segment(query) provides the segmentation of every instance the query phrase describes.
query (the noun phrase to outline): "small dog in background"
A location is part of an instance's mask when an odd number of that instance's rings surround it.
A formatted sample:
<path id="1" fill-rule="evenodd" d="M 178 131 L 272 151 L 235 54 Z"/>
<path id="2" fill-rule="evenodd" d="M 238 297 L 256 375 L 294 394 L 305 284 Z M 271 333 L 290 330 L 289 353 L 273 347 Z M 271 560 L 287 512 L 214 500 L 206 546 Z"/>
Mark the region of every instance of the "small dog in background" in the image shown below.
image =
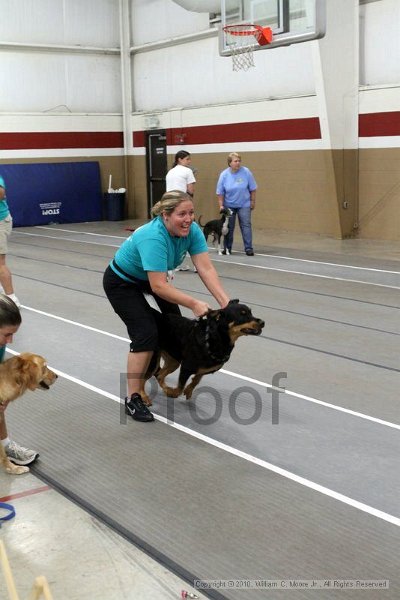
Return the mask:
<path id="1" fill-rule="evenodd" d="M 198 220 L 198 224 L 203 227 L 203 231 L 206 241 L 211 234 L 213 237 L 213 242 L 214 246 L 217 242 L 218 255 L 223 255 L 223 239 L 227 234 L 229 230 L 229 219 L 232 214 L 231 209 L 227 208 L 223 208 L 220 210 L 221 218 L 208 221 L 204 226 L 201 223 L 201 214 Z M 229 254 L 228 249 L 225 254 Z"/>
<path id="2" fill-rule="evenodd" d="M 58 376 L 48 368 L 46 360 L 42 357 L 36 354 L 28 353 L 23 353 L 6 360 L 0 364 L 0 404 L 5 405 L 21 396 L 28 390 L 44 389 L 48 390 L 50 386 L 54 383 Z M 18 475 L 29 471 L 28 467 L 13 464 L 8 458 L 2 444 L 0 442 L 0 462 L 7 473 Z M 0 411 L 0 420 L 3 419 L 3 415 Z"/>

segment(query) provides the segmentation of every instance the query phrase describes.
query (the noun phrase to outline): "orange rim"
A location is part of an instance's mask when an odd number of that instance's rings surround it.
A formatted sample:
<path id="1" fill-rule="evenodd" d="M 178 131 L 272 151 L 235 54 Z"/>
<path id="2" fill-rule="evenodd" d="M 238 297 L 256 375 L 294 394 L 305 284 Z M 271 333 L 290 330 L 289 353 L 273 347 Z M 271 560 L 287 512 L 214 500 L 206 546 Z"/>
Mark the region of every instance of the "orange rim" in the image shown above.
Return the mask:
<path id="1" fill-rule="evenodd" d="M 235 25 L 227 25 L 223 27 L 224 32 L 233 36 L 254 36 L 257 40 L 260 45 L 265 45 L 272 42 L 272 32 L 271 28 L 267 27 L 263 27 L 258 25 L 252 24 L 237 24 Z"/>

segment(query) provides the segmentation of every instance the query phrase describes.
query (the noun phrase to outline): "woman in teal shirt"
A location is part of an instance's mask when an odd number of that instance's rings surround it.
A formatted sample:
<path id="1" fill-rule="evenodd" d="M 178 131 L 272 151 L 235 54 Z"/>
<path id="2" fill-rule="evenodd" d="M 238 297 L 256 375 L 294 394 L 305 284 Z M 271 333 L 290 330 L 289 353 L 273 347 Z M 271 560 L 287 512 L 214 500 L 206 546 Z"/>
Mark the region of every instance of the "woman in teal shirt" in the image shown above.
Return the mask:
<path id="1" fill-rule="evenodd" d="M 210 309 L 208 302 L 196 298 L 172 286 L 170 275 L 188 252 L 203 283 L 222 308 L 228 304 L 229 298 L 221 284 L 217 273 L 209 257 L 206 242 L 201 229 L 194 221 L 194 208 L 192 199 L 188 194 L 180 191 L 172 191 L 164 194 L 160 201 L 152 208 L 153 220 L 137 229 L 121 246 L 105 272 L 103 283 L 106 294 L 115 311 L 126 325 L 131 342 L 128 356 L 127 375 L 128 396 L 125 400 L 126 411 L 133 419 L 144 422 L 154 420 L 153 415 L 143 403 L 140 393 L 144 385 L 144 377 L 154 351 L 157 347 L 158 332 L 156 322 L 144 294 L 153 295 L 162 313 L 171 313 L 180 314 L 179 305 L 189 308 L 197 318 Z"/>

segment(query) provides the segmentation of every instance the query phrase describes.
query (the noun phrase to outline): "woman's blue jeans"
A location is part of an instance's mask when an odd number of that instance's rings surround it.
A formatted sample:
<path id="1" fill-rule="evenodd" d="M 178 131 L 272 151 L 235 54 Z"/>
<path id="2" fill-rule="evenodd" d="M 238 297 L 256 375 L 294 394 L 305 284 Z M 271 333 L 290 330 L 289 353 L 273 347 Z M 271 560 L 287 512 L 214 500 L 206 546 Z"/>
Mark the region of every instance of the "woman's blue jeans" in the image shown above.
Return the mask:
<path id="1" fill-rule="evenodd" d="M 251 207 L 242 207 L 240 208 L 231 208 L 233 213 L 229 220 L 229 230 L 228 234 L 224 239 L 224 249 L 231 252 L 233 243 L 234 231 L 236 220 L 236 214 L 238 218 L 244 245 L 244 251 L 253 250 L 252 241 L 251 212 Z"/>

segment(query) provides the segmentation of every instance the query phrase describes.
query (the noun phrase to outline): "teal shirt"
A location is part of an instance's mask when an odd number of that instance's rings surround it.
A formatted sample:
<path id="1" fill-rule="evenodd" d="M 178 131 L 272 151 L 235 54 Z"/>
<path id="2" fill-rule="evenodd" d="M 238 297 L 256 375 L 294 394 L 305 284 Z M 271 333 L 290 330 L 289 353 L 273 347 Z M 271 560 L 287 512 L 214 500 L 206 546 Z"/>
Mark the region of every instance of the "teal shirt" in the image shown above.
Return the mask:
<path id="1" fill-rule="evenodd" d="M 6 348 L 6 346 L 2 346 L 1 348 L 0 346 L 0 363 L 3 362 Z"/>
<path id="2" fill-rule="evenodd" d="M 140 227 L 124 242 L 116 253 L 114 259 L 118 266 L 129 275 L 144 281 L 148 281 L 147 272 L 167 272 L 176 268 L 182 263 L 187 252 L 192 256 L 208 251 L 204 235 L 200 227 L 194 221 L 191 226 L 187 237 L 175 237 L 170 235 L 164 224 L 163 219 L 159 216 L 148 223 Z M 125 280 L 130 280 L 116 269 L 111 262 L 110 266 L 115 273 Z"/>
<path id="3" fill-rule="evenodd" d="M 10 213 L 6 198 L 6 196 L 4 199 L 0 201 L 0 221 L 4 220 Z M 6 188 L 5 183 L 3 178 L 0 174 L 0 187 L 4 187 L 4 191 Z"/>

